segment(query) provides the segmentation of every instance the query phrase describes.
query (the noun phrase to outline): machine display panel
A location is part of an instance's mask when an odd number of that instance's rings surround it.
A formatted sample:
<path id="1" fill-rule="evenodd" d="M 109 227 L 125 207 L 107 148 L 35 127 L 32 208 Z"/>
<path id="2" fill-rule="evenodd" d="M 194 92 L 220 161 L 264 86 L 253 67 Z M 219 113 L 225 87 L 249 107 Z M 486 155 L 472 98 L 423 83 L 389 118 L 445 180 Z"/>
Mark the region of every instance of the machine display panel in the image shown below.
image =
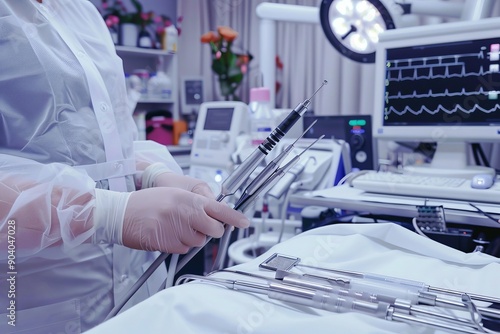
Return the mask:
<path id="1" fill-rule="evenodd" d="M 233 116 L 234 108 L 209 108 L 206 115 L 204 127 L 203 129 L 206 130 L 225 131 L 229 131 L 231 127 L 232 118 Z"/>

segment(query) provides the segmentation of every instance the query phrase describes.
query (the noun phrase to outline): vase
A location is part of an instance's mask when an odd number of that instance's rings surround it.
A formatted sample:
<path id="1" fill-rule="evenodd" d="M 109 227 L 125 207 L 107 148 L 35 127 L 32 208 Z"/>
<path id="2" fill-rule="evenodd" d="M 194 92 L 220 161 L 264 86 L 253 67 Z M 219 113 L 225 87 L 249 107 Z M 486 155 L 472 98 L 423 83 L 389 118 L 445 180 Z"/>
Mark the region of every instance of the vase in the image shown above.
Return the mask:
<path id="1" fill-rule="evenodd" d="M 137 42 L 137 46 L 143 48 L 152 48 L 153 46 L 153 41 L 150 34 L 147 30 L 143 29 L 139 32 Z"/>
<path id="2" fill-rule="evenodd" d="M 124 23 L 120 25 L 120 31 L 121 45 L 126 46 L 138 47 L 137 46 L 139 30 L 137 25 L 130 23 Z"/>
<path id="3" fill-rule="evenodd" d="M 114 44 L 117 45 L 119 44 L 119 34 L 116 28 L 114 27 L 110 27 L 109 30 L 110 34 Z"/>
<path id="4" fill-rule="evenodd" d="M 219 96 L 219 99 L 226 101 L 239 101 L 241 100 L 238 95 L 237 93 L 239 89 L 239 85 L 232 84 L 225 81 L 219 79 L 216 91 L 217 96 Z"/>

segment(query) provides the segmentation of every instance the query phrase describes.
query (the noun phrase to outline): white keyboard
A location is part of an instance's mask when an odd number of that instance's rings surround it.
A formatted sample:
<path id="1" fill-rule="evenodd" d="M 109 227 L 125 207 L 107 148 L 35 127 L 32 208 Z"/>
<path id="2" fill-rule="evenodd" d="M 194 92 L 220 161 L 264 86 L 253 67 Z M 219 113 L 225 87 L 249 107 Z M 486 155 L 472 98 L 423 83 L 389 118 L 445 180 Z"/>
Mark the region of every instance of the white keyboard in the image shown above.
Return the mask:
<path id="1" fill-rule="evenodd" d="M 470 179 L 438 176 L 430 176 L 414 175 L 385 172 L 368 171 L 355 176 L 349 183 L 352 187 L 373 193 L 392 195 L 413 196 L 427 198 L 433 198 L 477 202 L 484 202 L 500 204 L 500 181 L 497 181 L 493 186 L 488 189 L 480 189 L 472 188 Z"/>

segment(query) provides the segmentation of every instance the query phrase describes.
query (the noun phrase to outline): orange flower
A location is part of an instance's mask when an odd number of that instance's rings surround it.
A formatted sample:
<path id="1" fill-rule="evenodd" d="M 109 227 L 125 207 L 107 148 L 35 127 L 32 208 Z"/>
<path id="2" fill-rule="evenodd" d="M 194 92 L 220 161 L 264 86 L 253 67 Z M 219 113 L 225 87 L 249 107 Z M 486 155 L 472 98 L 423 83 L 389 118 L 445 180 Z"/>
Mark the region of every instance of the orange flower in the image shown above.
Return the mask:
<path id="1" fill-rule="evenodd" d="M 213 31 L 209 31 L 201 36 L 201 42 L 204 43 L 216 42 L 220 39 L 219 38 Z"/>
<path id="2" fill-rule="evenodd" d="M 248 64 L 252 59 L 251 53 L 235 53 L 232 49 L 233 42 L 238 36 L 238 32 L 227 26 L 219 26 L 217 29 L 218 35 L 214 32 L 210 31 L 201 36 L 201 43 L 209 44 L 212 56 L 212 63 L 211 67 L 214 73 L 217 74 L 221 93 L 227 100 L 240 100 L 235 92 L 241 83 L 248 70 Z"/>
<path id="3" fill-rule="evenodd" d="M 225 26 L 219 26 L 218 28 L 218 32 L 223 39 L 228 42 L 231 42 L 238 37 L 238 33 L 236 31 L 229 27 Z"/>

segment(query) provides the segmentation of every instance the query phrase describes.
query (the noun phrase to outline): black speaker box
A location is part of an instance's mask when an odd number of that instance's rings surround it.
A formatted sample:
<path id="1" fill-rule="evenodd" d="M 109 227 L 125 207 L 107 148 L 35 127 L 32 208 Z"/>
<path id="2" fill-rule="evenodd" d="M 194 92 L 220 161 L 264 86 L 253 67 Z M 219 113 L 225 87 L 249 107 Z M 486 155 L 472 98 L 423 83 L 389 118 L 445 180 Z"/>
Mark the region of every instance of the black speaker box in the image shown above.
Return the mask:
<path id="1" fill-rule="evenodd" d="M 352 168 L 360 170 L 373 170 L 376 165 L 376 154 L 374 142 L 372 138 L 372 124 L 370 115 L 359 115 L 319 116 L 306 113 L 303 117 L 303 129 L 305 129 L 317 119 L 317 123 L 304 135 L 304 138 L 317 138 L 322 135 L 325 135 L 325 138 L 333 138 L 343 140 L 350 145 L 350 151 Z"/>

